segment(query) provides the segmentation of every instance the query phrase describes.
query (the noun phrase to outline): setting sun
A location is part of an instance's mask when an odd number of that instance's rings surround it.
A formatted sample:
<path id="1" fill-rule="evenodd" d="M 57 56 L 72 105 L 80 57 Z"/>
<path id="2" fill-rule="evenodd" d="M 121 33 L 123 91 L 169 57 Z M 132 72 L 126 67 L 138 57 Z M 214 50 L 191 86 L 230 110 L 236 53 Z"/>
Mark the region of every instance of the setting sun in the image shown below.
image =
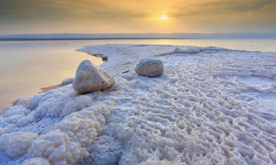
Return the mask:
<path id="1" fill-rule="evenodd" d="M 167 20 L 168 19 L 166 15 L 162 15 L 158 18 L 162 20 Z"/>

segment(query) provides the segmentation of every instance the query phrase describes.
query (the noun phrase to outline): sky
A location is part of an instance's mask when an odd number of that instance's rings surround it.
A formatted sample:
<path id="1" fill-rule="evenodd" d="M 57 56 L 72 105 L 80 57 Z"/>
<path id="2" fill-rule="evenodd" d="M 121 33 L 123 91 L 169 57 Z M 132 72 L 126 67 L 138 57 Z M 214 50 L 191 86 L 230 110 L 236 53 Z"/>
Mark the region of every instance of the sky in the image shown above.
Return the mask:
<path id="1" fill-rule="evenodd" d="M 0 0 L 0 34 L 22 34 L 45 33 L 242 33 L 246 32 L 267 33 L 276 33 L 276 0 Z M 163 16 L 167 16 L 167 20 L 162 20 Z"/>

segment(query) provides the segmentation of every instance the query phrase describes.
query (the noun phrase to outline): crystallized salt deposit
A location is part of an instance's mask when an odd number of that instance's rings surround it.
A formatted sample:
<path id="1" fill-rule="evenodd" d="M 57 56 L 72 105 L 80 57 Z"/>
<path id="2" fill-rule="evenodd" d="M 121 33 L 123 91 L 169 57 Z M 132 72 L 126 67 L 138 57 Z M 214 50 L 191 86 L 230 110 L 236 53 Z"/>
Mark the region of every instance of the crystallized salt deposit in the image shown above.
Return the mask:
<path id="1" fill-rule="evenodd" d="M 86 157 L 87 157 L 88 153 L 85 149 L 80 147 L 80 144 L 73 141 L 71 141 L 70 137 L 65 133 L 59 130 L 53 130 L 55 131 L 51 131 L 44 135 L 42 135 L 35 140 L 29 148 L 28 151 L 28 157 L 32 158 L 35 157 L 44 157 L 54 164 L 71 164 L 76 163 L 80 160 Z"/>
<path id="2" fill-rule="evenodd" d="M 22 156 L 26 153 L 28 148 L 37 137 L 38 136 L 37 134 L 21 132 L 12 132 L 14 133 L 5 134 L 0 137 L 0 149 L 1 151 L 5 151 L 6 154 L 11 157 L 17 157 Z"/>
<path id="3" fill-rule="evenodd" d="M 73 112 L 78 111 L 84 108 L 89 106 L 92 102 L 91 98 L 88 96 L 80 96 L 78 97 L 74 100 L 70 101 L 67 103 L 66 104 L 62 112 L 62 116 L 67 116 L 67 115 L 72 113 Z"/>
<path id="4" fill-rule="evenodd" d="M 65 85 L 73 83 L 74 79 L 74 77 L 69 77 L 71 78 L 67 78 L 63 80 L 62 81 L 62 85 Z"/>
<path id="5" fill-rule="evenodd" d="M 14 99 L 13 106 L 20 106 L 21 105 L 26 106 L 29 99 L 29 98 L 24 97 L 21 97 L 17 98 L 15 101 Z"/>
<path id="6" fill-rule="evenodd" d="M 21 164 L 23 165 L 50 165 L 49 161 L 40 157 L 36 157 L 38 158 L 33 158 L 26 160 Z"/>
<path id="7" fill-rule="evenodd" d="M 79 50 L 93 54 L 101 54 L 108 57 L 109 61 L 101 65 L 105 70 L 113 76 L 116 82 L 112 87 L 106 90 L 80 95 L 73 89 L 72 84 L 34 96 L 28 100 L 27 104 L 16 104 L 0 117 L 0 164 L 43 164 L 116 165 L 165 165 L 172 164 L 176 165 L 195 164 L 236 164 L 271 165 L 276 164 L 276 71 L 276 53 L 266 53 L 228 50 L 220 48 L 210 47 L 205 48 L 177 46 L 139 45 L 99 45 L 85 47 Z M 138 76 L 135 72 L 135 67 L 141 59 L 149 57 L 163 61 L 165 69 L 163 75 L 153 79 L 148 77 Z"/>

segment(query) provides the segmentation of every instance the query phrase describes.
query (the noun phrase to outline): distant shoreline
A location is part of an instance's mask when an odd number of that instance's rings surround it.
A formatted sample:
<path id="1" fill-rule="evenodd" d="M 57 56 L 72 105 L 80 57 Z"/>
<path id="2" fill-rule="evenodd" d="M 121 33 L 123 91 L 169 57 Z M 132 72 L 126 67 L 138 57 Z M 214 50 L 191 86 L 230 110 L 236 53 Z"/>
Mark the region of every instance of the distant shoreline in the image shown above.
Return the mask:
<path id="1" fill-rule="evenodd" d="M 153 40 L 158 39 L 156 40 L 163 39 L 192 39 L 190 38 L 15 38 L 1 39 L 0 37 L 0 41 L 45 41 L 50 40 L 48 41 L 57 40 L 143 40 L 147 39 L 149 40 Z"/>
<path id="2" fill-rule="evenodd" d="M 47 34 L 41 33 L 43 34 L 12 34 L 0 35 L 0 41 L 37 41 L 42 40 L 40 41 L 55 40 L 154 40 L 169 39 L 173 40 L 196 39 L 276 39 L 276 33 L 110 33 L 96 34 L 74 33 L 61 33 Z"/>
<path id="3" fill-rule="evenodd" d="M 173 40 L 207 40 L 214 39 L 212 40 L 223 39 L 229 40 L 234 39 L 276 39 L 274 38 L 4 38 L 0 38 L 0 41 L 58 41 L 75 40 L 162 40 L 166 39 Z"/>

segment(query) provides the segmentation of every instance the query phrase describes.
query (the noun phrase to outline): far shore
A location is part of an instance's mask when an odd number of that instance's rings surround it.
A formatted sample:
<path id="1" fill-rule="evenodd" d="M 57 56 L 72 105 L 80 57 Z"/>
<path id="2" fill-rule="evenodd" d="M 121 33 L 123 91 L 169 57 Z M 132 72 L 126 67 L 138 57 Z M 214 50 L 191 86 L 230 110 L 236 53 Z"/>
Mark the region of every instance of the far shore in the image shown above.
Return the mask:
<path id="1" fill-rule="evenodd" d="M 57 40 L 146 40 L 144 39 L 149 40 L 170 39 L 192 39 L 190 38 L 0 38 L 0 41 L 45 41 L 50 40 L 48 41 Z M 198 39 L 200 39 L 199 37 Z"/>

